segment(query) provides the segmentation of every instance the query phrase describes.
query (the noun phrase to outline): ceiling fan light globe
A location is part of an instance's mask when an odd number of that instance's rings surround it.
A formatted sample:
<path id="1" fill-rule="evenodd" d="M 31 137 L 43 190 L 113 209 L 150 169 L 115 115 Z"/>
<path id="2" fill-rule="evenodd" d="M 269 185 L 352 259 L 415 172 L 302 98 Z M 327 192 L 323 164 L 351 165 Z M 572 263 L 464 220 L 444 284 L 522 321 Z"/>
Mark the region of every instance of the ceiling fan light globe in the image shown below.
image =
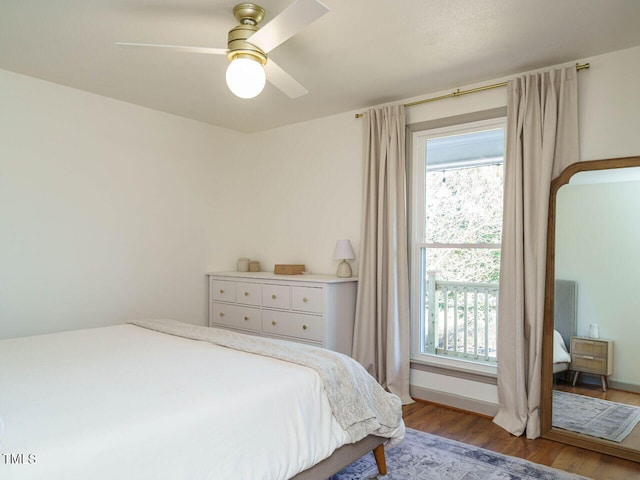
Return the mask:
<path id="1" fill-rule="evenodd" d="M 241 98 L 249 99 L 255 97 L 261 93 L 264 88 L 266 80 L 266 76 L 263 67 L 259 62 L 246 58 L 235 58 L 229 65 L 226 71 L 226 82 L 232 93 Z"/>

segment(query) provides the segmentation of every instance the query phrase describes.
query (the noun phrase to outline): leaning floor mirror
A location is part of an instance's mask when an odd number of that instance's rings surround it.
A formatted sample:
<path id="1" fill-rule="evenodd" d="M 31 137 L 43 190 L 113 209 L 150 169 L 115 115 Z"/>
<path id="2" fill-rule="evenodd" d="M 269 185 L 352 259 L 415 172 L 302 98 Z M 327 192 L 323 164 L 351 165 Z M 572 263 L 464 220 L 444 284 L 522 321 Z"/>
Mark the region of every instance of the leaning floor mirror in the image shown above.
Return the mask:
<path id="1" fill-rule="evenodd" d="M 580 162 L 569 166 L 551 185 L 549 213 L 542 368 L 541 429 L 542 437 L 640 462 L 640 303 L 640 157 L 623 158 Z"/>

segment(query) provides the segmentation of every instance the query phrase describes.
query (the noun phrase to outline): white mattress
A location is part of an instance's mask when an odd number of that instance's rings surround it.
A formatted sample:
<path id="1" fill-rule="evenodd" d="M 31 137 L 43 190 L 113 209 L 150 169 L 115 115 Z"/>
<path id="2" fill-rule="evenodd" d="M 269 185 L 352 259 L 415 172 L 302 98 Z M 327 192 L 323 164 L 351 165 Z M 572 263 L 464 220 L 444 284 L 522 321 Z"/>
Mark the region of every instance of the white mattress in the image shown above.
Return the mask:
<path id="1" fill-rule="evenodd" d="M 333 418 L 319 375 L 309 368 L 191 340 L 155 332 L 131 325 L 116 326 L 0 341 L 0 416 L 6 426 L 0 436 L 0 476 L 4 480 L 31 479 L 63 480 L 138 479 L 172 480 L 203 479 L 286 479 L 325 458 L 346 441 L 346 434 Z M 7 454 L 23 462 L 6 462 Z"/>

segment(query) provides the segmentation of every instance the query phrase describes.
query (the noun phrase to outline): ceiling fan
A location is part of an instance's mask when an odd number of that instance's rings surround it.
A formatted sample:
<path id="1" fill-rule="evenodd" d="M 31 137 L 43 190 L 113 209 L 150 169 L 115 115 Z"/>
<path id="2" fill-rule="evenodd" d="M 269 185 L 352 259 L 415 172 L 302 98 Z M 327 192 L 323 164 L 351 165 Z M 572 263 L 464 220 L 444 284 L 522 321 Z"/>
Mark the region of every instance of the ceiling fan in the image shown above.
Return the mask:
<path id="1" fill-rule="evenodd" d="M 258 27 L 264 16 L 265 10 L 256 4 L 242 3 L 235 6 L 232 12 L 240 24 L 229 30 L 227 48 L 217 48 L 186 46 L 131 43 L 117 42 L 116 44 L 123 47 L 144 48 L 163 48 L 181 52 L 226 55 L 230 63 L 226 72 L 226 79 L 229 89 L 237 96 L 243 98 L 253 98 L 262 91 L 267 80 L 291 98 L 296 98 L 309 92 L 306 89 L 267 56 L 269 52 L 296 34 L 330 10 L 318 0 L 297 0 L 262 27 Z"/>

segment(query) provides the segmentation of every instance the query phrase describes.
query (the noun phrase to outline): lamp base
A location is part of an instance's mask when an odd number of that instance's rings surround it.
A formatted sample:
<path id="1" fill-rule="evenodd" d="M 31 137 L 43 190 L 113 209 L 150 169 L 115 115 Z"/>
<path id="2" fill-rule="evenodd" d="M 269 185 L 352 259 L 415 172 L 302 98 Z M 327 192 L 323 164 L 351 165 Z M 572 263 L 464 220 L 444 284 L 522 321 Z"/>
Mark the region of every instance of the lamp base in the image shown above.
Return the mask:
<path id="1" fill-rule="evenodd" d="M 346 260 L 342 260 L 342 261 L 339 265 L 337 271 L 337 277 L 344 278 L 348 278 L 352 276 L 352 270 L 350 265 Z"/>

